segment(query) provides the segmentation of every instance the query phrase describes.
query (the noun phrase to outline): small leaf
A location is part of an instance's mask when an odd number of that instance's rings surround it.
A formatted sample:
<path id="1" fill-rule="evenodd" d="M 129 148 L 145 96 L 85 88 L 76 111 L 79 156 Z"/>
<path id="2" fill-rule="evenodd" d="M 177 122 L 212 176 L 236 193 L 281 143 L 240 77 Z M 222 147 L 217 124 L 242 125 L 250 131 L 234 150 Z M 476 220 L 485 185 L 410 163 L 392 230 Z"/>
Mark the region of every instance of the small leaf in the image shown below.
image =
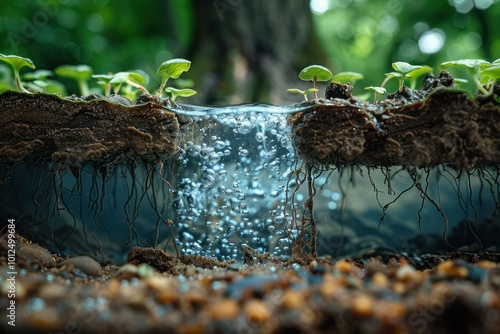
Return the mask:
<path id="1" fill-rule="evenodd" d="M 425 74 L 430 73 L 433 71 L 433 68 L 429 66 L 425 65 L 424 66 L 420 66 L 419 68 L 413 70 L 406 74 L 406 76 L 410 78 L 415 79 Z"/>
<path id="2" fill-rule="evenodd" d="M 184 97 L 189 97 L 194 95 L 198 93 L 195 90 L 191 89 L 177 89 L 172 87 L 168 87 L 164 89 L 166 90 L 164 91 L 171 93 L 172 95 Z"/>
<path id="3" fill-rule="evenodd" d="M 385 75 L 388 79 L 395 78 L 402 78 L 402 74 L 397 72 L 388 72 L 390 73 L 385 73 Z"/>
<path id="4" fill-rule="evenodd" d="M 480 59 L 461 59 L 459 60 L 453 61 L 449 61 L 441 63 L 441 68 L 444 69 L 451 67 L 464 67 L 473 70 L 475 73 L 480 66 L 489 65 L 490 63 L 484 60 Z"/>
<path id="5" fill-rule="evenodd" d="M 364 90 L 372 90 L 378 93 L 383 95 L 386 94 L 386 89 L 384 87 L 374 86 L 369 86 L 364 88 L 366 89 Z"/>
<path id="6" fill-rule="evenodd" d="M 348 83 L 349 81 L 352 85 L 353 84 L 358 80 L 360 80 L 364 78 L 365 77 L 361 74 L 356 72 L 342 72 L 338 73 L 332 77 L 332 82 Z"/>
<path id="7" fill-rule="evenodd" d="M 69 65 L 61 65 L 54 70 L 57 76 L 69 78 L 78 81 L 86 80 L 92 76 L 93 71 L 91 67 L 87 65 L 75 65 L 77 66 Z"/>
<path id="8" fill-rule="evenodd" d="M 397 71 L 405 75 L 413 71 L 422 67 L 423 66 L 416 65 L 412 65 L 406 62 L 394 62 L 396 63 L 392 63 L 392 67 Z"/>
<path id="9" fill-rule="evenodd" d="M 480 71 L 480 75 L 485 78 L 487 78 L 490 80 L 496 81 L 496 80 L 500 79 L 500 63 L 499 63 L 492 66 L 486 68 Z"/>
<path id="10" fill-rule="evenodd" d="M 160 65 L 157 72 L 162 78 L 163 80 L 167 80 L 168 78 L 172 78 L 176 79 L 184 72 L 188 71 L 191 65 L 191 61 L 181 58 L 177 58 L 166 61 Z"/>
<path id="11" fill-rule="evenodd" d="M 49 77 L 51 77 L 55 74 L 52 71 L 43 69 L 42 69 L 26 73 L 23 75 L 22 76 L 23 79 L 27 81 L 41 80 L 45 80 Z"/>
<path id="12" fill-rule="evenodd" d="M 26 67 L 26 66 L 32 68 L 30 69 L 35 69 L 35 65 L 34 64 L 30 59 L 21 57 L 14 55 L 8 55 L 0 54 L 0 60 L 1 60 L 11 65 L 14 71 L 18 73 L 21 68 Z"/>
<path id="13" fill-rule="evenodd" d="M 316 81 L 327 81 L 331 79 L 333 75 L 332 74 L 330 70 L 329 70 L 325 67 L 318 65 L 312 65 L 303 69 L 299 74 L 299 78 L 302 80 L 306 81 L 310 81 L 314 80 L 314 77 L 316 77 Z"/>

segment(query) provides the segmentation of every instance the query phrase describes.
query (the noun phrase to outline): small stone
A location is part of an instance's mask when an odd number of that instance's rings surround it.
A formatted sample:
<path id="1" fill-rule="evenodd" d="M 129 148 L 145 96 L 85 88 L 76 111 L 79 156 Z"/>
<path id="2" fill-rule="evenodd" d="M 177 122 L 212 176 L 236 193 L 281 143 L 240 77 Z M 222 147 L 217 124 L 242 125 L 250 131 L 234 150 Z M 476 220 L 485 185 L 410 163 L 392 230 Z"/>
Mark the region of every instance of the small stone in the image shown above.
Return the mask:
<path id="1" fill-rule="evenodd" d="M 341 260 L 335 263 L 334 268 L 343 273 L 348 273 L 351 271 L 352 263 L 344 259 Z"/>
<path id="2" fill-rule="evenodd" d="M 498 264 L 492 261 L 486 260 L 482 260 L 478 262 L 475 265 L 480 268 L 485 269 L 493 269 L 498 267 Z"/>
<path id="3" fill-rule="evenodd" d="M 406 264 L 398 268 L 396 272 L 396 279 L 402 282 L 409 283 L 419 283 L 422 281 L 423 277 L 422 273 L 416 270 L 412 265 Z"/>
<path id="4" fill-rule="evenodd" d="M 126 263 L 128 264 L 124 264 L 114 275 L 114 278 L 121 280 L 123 279 L 128 280 L 132 278 L 134 278 L 139 277 L 138 268 L 136 265 L 130 263 Z"/>
<path id="5" fill-rule="evenodd" d="M 268 320 L 270 316 L 270 312 L 269 307 L 265 303 L 259 300 L 254 299 L 247 302 L 244 308 L 244 312 L 249 321 L 256 324 L 262 324 Z"/>
<path id="6" fill-rule="evenodd" d="M 381 272 L 378 272 L 374 273 L 371 279 L 372 284 L 374 287 L 381 288 L 386 288 L 388 287 L 390 282 L 388 277 L 386 275 Z"/>
<path id="7" fill-rule="evenodd" d="M 239 307 L 237 302 L 232 299 L 226 298 L 214 301 L 211 305 L 208 306 L 209 312 L 212 318 L 217 321 L 224 320 L 233 319 L 237 317 L 239 313 Z"/>
<path id="8" fill-rule="evenodd" d="M 173 287 L 172 280 L 166 276 L 160 274 L 156 274 L 151 276 L 150 276 L 146 279 L 145 283 L 149 288 L 158 292 L 160 292 L 166 289 L 172 288 Z"/>
<path id="9" fill-rule="evenodd" d="M 281 306 L 286 309 L 298 309 L 302 307 L 303 306 L 305 302 L 303 293 L 299 291 L 290 290 L 286 290 L 283 295 L 282 297 L 282 301 Z"/>
<path id="10" fill-rule="evenodd" d="M 374 312 L 374 303 L 373 298 L 370 297 L 366 295 L 359 295 L 354 298 L 354 299 L 351 306 L 351 311 L 355 316 L 360 317 L 369 317 L 373 316 Z"/>
<path id="11" fill-rule="evenodd" d="M 19 243 L 16 248 L 18 257 L 26 259 L 30 263 L 38 263 L 47 268 L 53 267 L 56 263 L 51 253 L 42 247 L 35 244 Z"/>
<path id="12" fill-rule="evenodd" d="M 65 260 L 61 262 L 56 266 L 60 267 L 69 264 L 73 264 L 74 268 L 79 270 L 84 273 L 90 276 L 94 276 L 96 277 L 101 276 L 104 274 L 102 269 L 100 265 L 97 261 L 92 258 L 88 256 L 78 256 Z"/>
<path id="13" fill-rule="evenodd" d="M 65 286 L 54 283 L 49 283 L 42 285 L 38 290 L 37 296 L 42 299 L 46 301 L 52 301 L 63 300 L 67 298 L 68 292 Z"/>
<path id="14" fill-rule="evenodd" d="M 468 269 L 467 267 L 453 261 L 449 260 L 439 264 L 436 268 L 436 274 L 441 277 L 453 278 L 464 279 L 468 277 L 469 273 Z"/>

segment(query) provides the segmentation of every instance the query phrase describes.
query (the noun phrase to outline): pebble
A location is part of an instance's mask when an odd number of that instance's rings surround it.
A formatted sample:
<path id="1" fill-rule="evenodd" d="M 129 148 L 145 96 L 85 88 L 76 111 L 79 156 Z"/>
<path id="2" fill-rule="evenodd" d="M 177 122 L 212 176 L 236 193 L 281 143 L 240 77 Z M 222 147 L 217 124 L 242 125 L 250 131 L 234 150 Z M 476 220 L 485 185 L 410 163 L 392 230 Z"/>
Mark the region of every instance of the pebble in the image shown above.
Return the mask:
<path id="1" fill-rule="evenodd" d="M 371 278 L 371 282 L 374 287 L 381 288 L 386 288 L 389 286 L 390 282 L 389 278 L 384 274 L 381 272 L 375 272 Z"/>
<path id="2" fill-rule="evenodd" d="M 268 320 L 270 316 L 270 311 L 268 306 L 264 302 L 260 300 L 252 299 L 247 302 L 244 308 L 244 312 L 249 321 L 256 324 L 262 324 Z"/>
<path id="3" fill-rule="evenodd" d="M 352 314 L 358 317 L 369 317 L 373 316 L 374 312 L 374 302 L 373 298 L 367 295 L 359 295 L 354 298 L 352 302 L 351 309 Z"/>
<path id="4" fill-rule="evenodd" d="M 57 284 L 58 283 L 49 283 L 42 285 L 38 290 L 37 296 L 42 299 L 46 301 L 52 301 L 63 300 L 67 297 L 68 293 L 68 292 L 65 286 Z"/>
<path id="5" fill-rule="evenodd" d="M 39 263 L 43 266 L 47 268 L 53 267 L 56 263 L 50 252 L 43 248 L 35 244 L 19 243 L 16 248 L 17 254 L 20 258 L 24 258 L 30 263 Z"/>
<path id="6" fill-rule="evenodd" d="M 120 269 L 114 274 L 114 278 L 115 278 L 119 280 L 125 279 L 126 280 L 130 280 L 128 279 L 139 277 L 138 267 L 136 265 L 129 263 L 127 263 L 120 267 Z"/>
<path id="7" fill-rule="evenodd" d="M 460 265 L 460 264 L 450 260 L 440 263 L 436 268 L 436 273 L 439 277 L 454 278 L 461 279 L 465 279 L 468 277 L 469 273 L 468 269 L 466 266 Z"/>
<path id="8" fill-rule="evenodd" d="M 102 276 L 104 273 L 100 265 L 97 261 L 92 258 L 88 256 L 76 256 L 60 262 L 57 266 L 60 267 L 67 264 L 72 264 L 76 270 L 77 269 L 90 276 L 96 276 L 94 277 Z"/>
<path id="9" fill-rule="evenodd" d="M 282 299 L 281 306 L 286 309 L 298 309 L 302 307 L 305 303 L 305 300 L 304 295 L 301 291 L 287 290 L 283 293 Z"/>
<path id="10" fill-rule="evenodd" d="M 228 298 L 224 298 L 215 301 L 207 306 L 209 312 L 212 318 L 217 321 L 231 319 L 233 319 L 237 317 L 239 313 L 239 308 L 238 304 L 235 300 Z"/>

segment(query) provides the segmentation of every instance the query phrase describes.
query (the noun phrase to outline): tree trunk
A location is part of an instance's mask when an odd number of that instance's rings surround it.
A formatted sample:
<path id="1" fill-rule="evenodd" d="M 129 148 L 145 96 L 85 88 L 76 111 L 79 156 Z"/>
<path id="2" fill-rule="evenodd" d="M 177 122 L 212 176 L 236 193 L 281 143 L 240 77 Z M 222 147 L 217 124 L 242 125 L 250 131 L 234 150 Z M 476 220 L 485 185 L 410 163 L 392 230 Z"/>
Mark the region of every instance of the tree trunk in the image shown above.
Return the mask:
<path id="1" fill-rule="evenodd" d="M 193 0 L 195 22 L 193 42 L 188 53 L 189 58 L 193 61 L 192 76 L 197 79 L 196 86 L 199 90 L 198 103 L 210 103 L 233 104 L 249 102 L 266 102 L 278 104 L 297 102 L 296 97 L 286 91 L 289 87 L 306 86 L 297 77 L 299 71 L 304 67 L 316 62 L 324 64 L 326 57 L 319 45 L 313 27 L 312 17 L 308 0 L 303 0 L 290 2 L 258 0 L 247 1 L 239 0 Z"/>

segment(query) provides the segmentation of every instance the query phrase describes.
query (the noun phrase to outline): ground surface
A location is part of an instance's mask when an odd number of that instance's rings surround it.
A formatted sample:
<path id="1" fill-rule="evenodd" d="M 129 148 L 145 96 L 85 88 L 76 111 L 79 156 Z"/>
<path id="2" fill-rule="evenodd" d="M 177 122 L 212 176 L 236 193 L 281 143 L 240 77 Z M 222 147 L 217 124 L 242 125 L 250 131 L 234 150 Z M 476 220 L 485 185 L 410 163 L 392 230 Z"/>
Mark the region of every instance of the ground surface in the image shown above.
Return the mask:
<path id="1" fill-rule="evenodd" d="M 7 252 L 9 248 L 5 235 L 1 244 L 1 286 L 2 332 L 60 333 L 155 333 L 160 331 L 178 333 L 328 333 L 500 333 L 500 255 L 493 253 L 453 253 L 446 255 L 429 255 L 411 258 L 388 252 L 374 252 L 361 258 L 314 261 L 308 265 L 287 264 L 247 251 L 246 263 L 222 263 L 212 259 L 185 256 L 178 259 L 161 251 L 145 248 L 133 248 L 129 255 L 129 263 L 122 266 L 102 265 L 88 257 L 63 258 L 17 235 L 15 266 L 15 298 L 8 298 L 10 284 Z M 8 324 L 9 307 L 11 300 L 15 300 L 15 327 Z"/>

